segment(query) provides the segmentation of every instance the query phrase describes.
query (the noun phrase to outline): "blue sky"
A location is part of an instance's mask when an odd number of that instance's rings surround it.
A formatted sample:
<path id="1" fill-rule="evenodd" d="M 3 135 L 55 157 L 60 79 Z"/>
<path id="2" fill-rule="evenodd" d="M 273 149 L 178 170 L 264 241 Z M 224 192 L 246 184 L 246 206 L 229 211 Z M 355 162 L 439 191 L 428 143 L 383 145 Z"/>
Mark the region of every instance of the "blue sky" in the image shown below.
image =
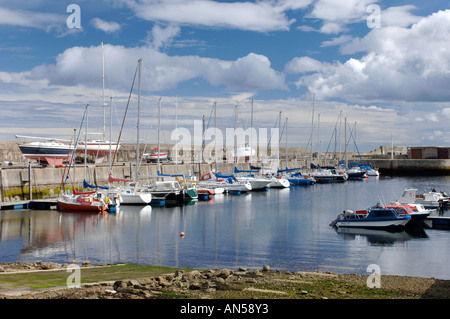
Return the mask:
<path id="1" fill-rule="evenodd" d="M 143 58 L 142 83 L 142 138 L 147 142 L 155 142 L 156 115 L 158 99 L 162 97 L 163 116 L 162 120 L 164 141 L 169 143 L 177 107 L 178 127 L 192 128 L 193 121 L 209 115 L 214 101 L 218 104 L 219 128 L 230 126 L 236 102 L 239 106 L 240 125 L 249 126 L 251 100 L 254 100 L 254 126 L 272 128 L 280 110 L 283 120 L 289 119 L 289 141 L 292 146 L 306 146 L 311 130 L 312 98 L 315 94 L 315 115 L 320 114 L 320 132 L 315 132 L 316 143 L 328 144 L 340 113 L 352 124 L 357 123 L 357 142 L 361 151 L 369 151 L 381 145 L 390 145 L 392 135 L 396 145 L 449 145 L 450 93 L 450 1 L 299 0 L 220 1 L 204 0 L 114 0 L 96 1 L 0 0 L 0 106 L 3 112 L 0 136 L 1 140 L 14 140 L 14 134 L 68 138 L 79 127 L 85 104 L 90 104 L 89 127 L 101 127 L 101 42 L 104 42 L 106 100 L 113 96 L 115 136 L 122 120 L 138 58 Z M 134 93 L 124 133 L 124 141 L 132 141 L 135 135 L 136 97 Z M 73 13 L 66 10 L 71 3 L 80 7 L 81 28 L 69 28 L 66 20 Z M 379 26 L 369 27 L 368 20 L 373 12 L 368 8 L 379 8 Z"/>

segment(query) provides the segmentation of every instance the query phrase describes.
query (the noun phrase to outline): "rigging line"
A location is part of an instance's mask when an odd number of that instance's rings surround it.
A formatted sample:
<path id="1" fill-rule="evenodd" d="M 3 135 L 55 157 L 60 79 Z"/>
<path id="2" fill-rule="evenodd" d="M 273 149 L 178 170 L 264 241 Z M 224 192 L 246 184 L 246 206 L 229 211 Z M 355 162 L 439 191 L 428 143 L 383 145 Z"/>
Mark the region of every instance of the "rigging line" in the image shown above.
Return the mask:
<path id="1" fill-rule="evenodd" d="M 197 171 L 197 168 L 201 160 L 201 157 L 205 143 L 205 140 L 206 132 L 209 127 L 210 122 L 214 109 L 214 105 L 211 110 L 210 117 L 209 115 L 208 123 L 206 127 L 204 132 L 202 132 L 202 146 L 200 151 L 199 153 L 199 157 L 196 166 L 194 170 L 194 172 Z M 217 136 L 215 136 L 215 139 L 217 139 Z"/>
<path id="2" fill-rule="evenodd" d="M 80 126 L 80 127 L 74 147 L 72 153 L 71 159 L 69 163 L 70 163 L 68 168 L 66 177 L 63 180 L 60 187 L 60 190 L 63 190 L 69 176 L 71 165 L 74 161 L 74 157 L 76 152 L 76 148 L 78 144 L 78 140 L 80 135 L 84 120 L 86 115 L 87 109 L 89 104 L 87 104 L 85 108 L 85 109 Z"/>

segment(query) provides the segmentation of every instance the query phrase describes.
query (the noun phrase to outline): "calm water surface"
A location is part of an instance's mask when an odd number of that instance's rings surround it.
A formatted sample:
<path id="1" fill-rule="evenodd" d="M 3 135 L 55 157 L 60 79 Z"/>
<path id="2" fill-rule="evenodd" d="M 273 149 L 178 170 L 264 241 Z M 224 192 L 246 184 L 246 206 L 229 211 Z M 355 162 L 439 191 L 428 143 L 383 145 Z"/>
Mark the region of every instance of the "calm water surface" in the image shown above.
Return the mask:
<path id="1" fill-rule="evenodd" d="M 236 268 L 242 265 L 251 269 L 269 265 L 274 269 L 332 271 L 338 273 L 351 273 L 368 274 L 367 267 L 371 264 L 379 264 L 382 274 L 401 275 L 450 279 L 450 231 L 426 229 L 420 232 L 405 232 L 393 233 L 381 231 L 365 232 L 361 230 L 344 235 L 328 225 L 344 209 L 363 209 L 380 201 L 392 202 L 407 188 L 417 188 L 419 192 L 433 188 L 450 191 L 450 177 L 422 177 L 418 178 L 390 177 L 371 178 L 361 181 L 350 181 L 344 184 L 320 184 L 308 187 L 294 186 L 289 189 L 271 189 L 266 192 L 253 192 L 243 195 L 218 195 L 209 201 L 181 207 L 121 207 L 119 213 L 103 215 L 46 211 L 21 210 L 0 212 L 0 262 L 33 262 L 37 260 L 69 263 L 73 260 L 89 260 L 93 263 L 130 263 L 199 268 Z M 183 239 L 179 235 L 181 231 L 186 233 Z"/>

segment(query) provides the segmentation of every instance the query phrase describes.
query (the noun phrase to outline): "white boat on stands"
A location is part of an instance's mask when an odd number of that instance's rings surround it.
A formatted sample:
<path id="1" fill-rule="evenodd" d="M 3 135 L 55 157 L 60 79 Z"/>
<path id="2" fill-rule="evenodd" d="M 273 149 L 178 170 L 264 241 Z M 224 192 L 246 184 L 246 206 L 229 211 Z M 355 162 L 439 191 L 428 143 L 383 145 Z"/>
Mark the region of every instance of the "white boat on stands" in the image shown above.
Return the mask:
<path id="1" fill-rule="evenodd" d="M 161 152 L 156 148 L 155 147 L 155 152 L 151 153 L 144 153 L 142 158 L 148 161 L 154 162 L 159 160 L 160 161 L 166 161 L 168 158 L 168 152 Z"/>
<path id="2" fill-rule="evenodd" d="M 19 145 L 19 148 L 25 158 L 32 160 L 36 160 L 43 164 L 47 164 L 53 166 L 62 166 L 64 162 L 69 161 L 73 151 L 73 145 L 68 144 L 62 140 L 57 140 L 46 138 L 41 138 L 45 141 L 38 141 L 22 144 Z M 28 137 L 31 138 L 37 138 L 35 137 Z M 15 136 L 18 137 L 23 137 L 21 136 Z"/>

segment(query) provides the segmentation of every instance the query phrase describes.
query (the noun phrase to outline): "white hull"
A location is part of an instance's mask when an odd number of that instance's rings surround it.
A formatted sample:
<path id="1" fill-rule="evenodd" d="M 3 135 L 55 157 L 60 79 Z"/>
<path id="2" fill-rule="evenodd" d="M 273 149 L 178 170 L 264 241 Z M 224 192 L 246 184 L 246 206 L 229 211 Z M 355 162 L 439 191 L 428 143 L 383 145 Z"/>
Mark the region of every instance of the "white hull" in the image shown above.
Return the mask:
<path id="1" fill-rule="evenodd" d="M 243 182 L 233 183 L 213 181 L 201 181 L 200 183 L 199 181 L 199 186 L 206 187 L 204 188 L 220 189 L 220 188 L 227 191 L 234 191 L 247 192 L 252 190 L 252 185 L 248 182 Z"/>
<path id="2" fill-rule="evenodd" d="M 388 228 L 402 226 L 406 225 L 406 223 L 410 220 L 406 219 L 399 219 L 397 220 L 376 220 L 378 221 L 356 220 L 352 221 L 346 220 L 337 221 L 336 224 L 337 227 L 350 227 L 373 228 Z"/>
<path id="3" fill-rule="evenodd" d="M 122 200 L 121 204 L 124 205 L 146 205 L 150 203 L 152 198 L 152 197 L 151 193 L 145 193 L 147 194 L 141 193 L 142 194 L 130 193 L 120 193 Z"/>
<path id="4" fill-rule="evenodd" d="M 251 190 L 260 190 L 269 187 L 269 185 L 271 182 L 271 180 L 263 178 L 242 177 L 241 177 L 237 177 L 237 180 L 241 182 L 249 182 L 251 186 Z"/>
<path id="5" fill-rule="evenodd" d="M 271 188 L 286 188 L 290 187 L 290 183 L 287 179 L 283 178 L 277 179 L 279 178 L 273 178 L 270 183 L 269 186 Z"/>

